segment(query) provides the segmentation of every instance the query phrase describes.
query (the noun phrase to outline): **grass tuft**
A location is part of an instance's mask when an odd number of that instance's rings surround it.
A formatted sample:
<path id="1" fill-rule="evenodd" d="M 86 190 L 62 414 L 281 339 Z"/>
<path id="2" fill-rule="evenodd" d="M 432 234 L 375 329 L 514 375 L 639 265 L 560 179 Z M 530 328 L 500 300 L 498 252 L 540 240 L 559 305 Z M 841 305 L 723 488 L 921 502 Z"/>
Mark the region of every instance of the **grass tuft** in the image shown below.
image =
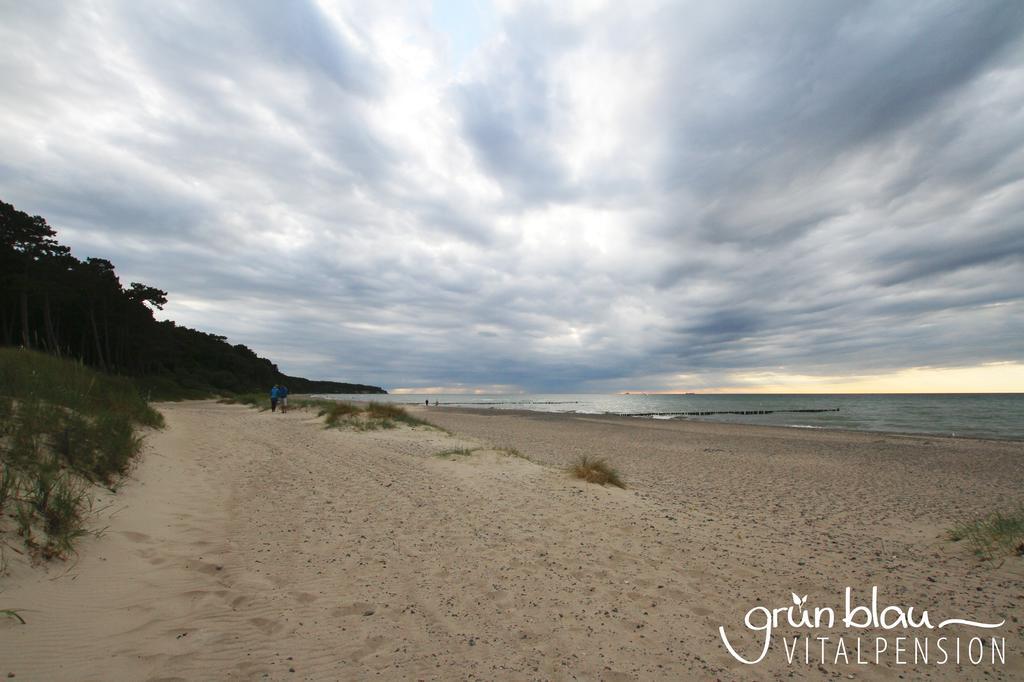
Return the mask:
<path id="1" fill-rule="evenodd" d="M 2 515 L 8 502 L 13 499 L 19 487 L 18 475 L 15 469 L 5 463 L 0 462 L 0 515 Z"/>
<path id="2" fill-rule="evenodd" d="M 338 401 L 334 401 L 318 398 L 297 398 L 292 401 L 292 406 L 297 409 L 313 409 L 320 410 L 329 405 Z"/>
<path id="3" fill-rule="evenodd" d="M 428 422 L 411 415 L 401 406 L 384 403 L 371 402 L 363 407 L 352 403 L 326 400 L 311 401 L 311 406 L 318 407 L 318 416 L 324 416 L 326 428 L 344 428 L 359 431 L 366 431 L 395 428 L 403 424 L 410 427 L 421 426 L 436 428 Z"/>
<path id="4" fill-rule="evenodd" d="M 982 518 L 957 524 L 946 532 L 952 541 L 965 540 L 969 542 L 975 554 L 983 560 L 993 560 L 1010 555 L 1024 555 L 1024 505 L 1011 512 L 994 512 Z"/>
<path id="5" fill-rule="evenodd" d="M 22 624 L 26 624 L 25 619 L 21 616 L 17 610 L 9 609 L 0 609 L 0 615 L 18 620 Z"/>
<path id="6" fill-rule="evenodd" d="M 128 472 L 142 446 L 137 427 L 161 427 L 164 419 L 140 395 L 136 385 L 126 378 L 101 374 L 76 362 L 26 350 L 0 348 L 0 531 L 0 545 L 7 533 L 19 535 L 34 557 L 46 559 L 68 557 L 76 539 L 87 532 L 83 526 L 91 505 L 89 483 L 101 483 L 109 487 Z"/>
<path id="7" fill-rule="evenodd" d="M 534 462 L 529 456 L 524 454 L 514 447 L 508 446 L 504 446 L 502 447 L 496 448 L 496 451 L 503 453 L 507 456 L 525 460 L 525 461 Z"/>
<path id="8" fill-rule="evenodd" d="M 269 394 L 252 392 L 250 393 L 234 394 L 220 398 L 217 402 L 223 404 L 241 404 L 255 407 L 263 411 L 269 408 L 270 402 Z"/>
<path id="9" fill-rule="evenodd" d="M 46 541 L 39 550 L 44 559 L 58 558 L 63 559 L 68 557 L 73 551 L 75 540 L 89 533 L 84 526 L 85 515 L 91 505 L 87 490 L 76 480 L 66 475 L 55 480 L 51 489 L 47 506 L 41 513 Z"/>
<path id="10" fill-rule="evenodd" d="M 370 402 L 365 409 L 365 413 L 370 420 L 376 419 L 396 423 L 401 423 L 410 426 L 432 426 L 429 422 L 410 415 L 405 408 L 396 405 L 385 403 Z M 394 428 L 394 425 L 383 427 L 386 428 Z"/>
<path id="11" fill-rule="evenodd" d="M 469 456 L 481 448 L 454 448 L 439 452 L 434 454 L 434 456 L 444 459 L 452 459 L 457 457 Z"/>
<path id="12" fill-rule="evenodd" d="M 346 425 L 359 415 L 361 411 L 359 407 L 352 403 L 340 401 L 321 405 L 317 416 L 324 416 L 327 427 L 332 428 L 337 428 Z"/>
<path id="13" fill-rule="evenodd" d="M 569 467 L 568 471 L 575 477 L 591 483 L 602 485 L 610 485 L 622 488 L 626 487 L 618 472 L 603 460 L 582 456 L 574 464 Z"/>

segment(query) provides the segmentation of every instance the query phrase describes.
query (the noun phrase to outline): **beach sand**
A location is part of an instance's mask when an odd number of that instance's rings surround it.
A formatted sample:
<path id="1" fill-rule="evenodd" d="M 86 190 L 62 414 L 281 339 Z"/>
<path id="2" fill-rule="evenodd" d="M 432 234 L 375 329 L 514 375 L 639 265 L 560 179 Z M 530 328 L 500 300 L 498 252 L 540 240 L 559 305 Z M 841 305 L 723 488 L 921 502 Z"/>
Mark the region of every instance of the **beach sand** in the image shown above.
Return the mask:
<path id="1" fill-rule="evenodd" d="M 369 432 L 325 430 L 310 412 L 275 414 L 207 401 L 160 405 L 169 427 L 148 434 L 140 465 L 119 491 L 99 498 L 94 523 L 106 531 L 81 541 L 77 558 L 36 568 L 8 549 L 9 575 L 0 581 L 0 609 L 17 608 L 28 624 L 0 619 L 0 678 L 13 673 L 18 680 L 423 679 L 625 680 L 744 679 L 1023 679 L 1024 558 L 980 563 L 964 544 L 947 541 L 944 530 L 957 521 L 1019 504 L 1024 490 L 1024 446 L 1020 443 L 565 415 L 417 408 L 415 412 L 453 433 L 422 428 Z M 899 664 L 891 651 L 866 665 L 834 663 L 831 643 L 823 665 L 813 640 L 807 664 L 802 643 L 792 665 L 778 640 L 761 663 L 746 666 L 727 653 L 718 631 L 722 625 L 739 653 L 756 659 L 762 637 L 742 626 L 749 608 L 791 606 L 791 594 L 808 595 L 807 606 L 831 606 L 841 619 L 845 587 L 866 605 L 876 585 L 881 603 L 928 609 L 934 623 L 950 617 L 1006 623 L 995 631 L 959 626 L 932 631 L 845 631 L 841 624 L 805 634 L 862 639 L 874 648 L 875 635 L 931 637 L 931 664 Z M 606 457 L 625 477 L 628 489 L 604 488 L 570 479 L 561 468 L 582 454 Z M 962 636 L 962 662 L 936 665 L 935 639 Z M 967 661 L 967 639 L 985 637 L 984 664 Z M 1006 663 L 990 663 L 989 637 L 1005 637 Z M 470 456 L 440 459 L 433 453 L 459 447 L 483 448 Z M 515 447 L 526 459 L 497 450 Z M 775 636 L 800 632 L 781 626 Z"/>

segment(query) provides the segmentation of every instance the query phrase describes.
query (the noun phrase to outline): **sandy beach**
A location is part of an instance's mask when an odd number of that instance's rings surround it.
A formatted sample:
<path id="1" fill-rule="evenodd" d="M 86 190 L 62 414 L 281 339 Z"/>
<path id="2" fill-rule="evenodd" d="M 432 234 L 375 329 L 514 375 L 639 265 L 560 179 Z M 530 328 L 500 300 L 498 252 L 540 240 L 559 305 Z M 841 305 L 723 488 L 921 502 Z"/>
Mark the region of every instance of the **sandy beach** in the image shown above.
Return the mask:
<path id="1" fill-rule="evenodd" d="M 980 563 L 963 543 L 951 543 L 944 532 L 955 522 L 1019 504 L 1024 486 L 1024 447 L 1021 443 L 571 415 L 415 408 L 414 413 L 451 432 L 425 428 L 362 432 L 324 429 L 312 412 L 277 414 L 207 401 L 158 405 L 169 426 L 148 434 L 140 464 L 118 492 L 98 499 L 94 524 L 105 532 L 83 540 L 72 561 L 33 568 L 9 550 L 0 608 L 18 609 L 28 623 L 0 619 L 0 675 L 22 680 L 403 679 L 445 680 L 850 679 L 1021 679 L 1024 675 L 1024 558 Z M 748 666 L 726 651 L 720 625 L 739 654 L 756 659 L 764 633 L 743 626 L 752 607 L 780 608 L 807 594 L 806 608 L 830 606 L 842 617 L 847 586 L 859 605 L 870 605 L 874 586 L 880 603 L 929 611 L 933 625 L 950 617 L 1003 625 L 988 630 L 961 624 L 940 628 L 847 629 L 842 623 L 812 631 L 781 625 L 764 660 Z M 623 474 L 628 489 L 604 488 L 573 480 L 562 469 L 579 455 L 603 456 Z M 850 646 L 859 638 L 870 650 L 836 663 L 836 639 Z M 790 663 L 781 636 L 810 636 L 806 658 L 803 643 Z M 930 663 L 913 662 L 913 638 L 929 640 Z M 991 662 L 991 637 L 1005 638 L 1005 661 Z M 968 641 L 983 638 L 983 663 L 969 662 Z M 455 448 L 480 448 L 471 455 L 441 459 L 434 454 Z M 901 664 L 895 652 L 899 635 L 910 639 Z M 937 664 L 941 635 L 952 660 Z M 958 635 L 963 642 L 959 666 L 950 647 Z M 890 648 L 875 663 L 876 635 Z"/>

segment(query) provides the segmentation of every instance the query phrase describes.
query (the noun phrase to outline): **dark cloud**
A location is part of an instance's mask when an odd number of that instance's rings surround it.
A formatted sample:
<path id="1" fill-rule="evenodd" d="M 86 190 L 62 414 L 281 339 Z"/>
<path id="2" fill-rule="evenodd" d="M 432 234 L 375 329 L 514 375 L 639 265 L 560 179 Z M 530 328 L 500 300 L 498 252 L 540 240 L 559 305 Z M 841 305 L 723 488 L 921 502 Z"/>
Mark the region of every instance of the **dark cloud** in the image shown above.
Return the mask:
<path id="1" fill-rule="evenodd" d="M 547 93 L 527 88 L 522 101 L 514 104 L 502 102 L 485 85 L 464 86 L 458 93 L 458 103 L 467 137 L 476 150 L 479 158 L 488 171 L 521 198 L 526 201 L 554 199 L 564 196 L 567 190 L 566 172 L 550 153 L 542 138 L 548 125 L 542 106 Z"/>
<path id="2" fill-rule="evenodd" d="M 696 3 L 569 10 L 549 3 L 524 3 L 507 12 L 458 74 L 447 69 L 441 41 L 418 10 L 345 3 L 8 4 L 0 8 L 0 145 L 0 198 L 47 217 L 78 255 L 112 259 L 124 281 L 144 281 L 170 291 L 168 313 L 181 322 L 220 333 L 276 359 L 289 372 L 396 386 L 503 385 L 550 391 L 731 385 L 738 373 L 779 372 L 840 376 L 1024 359 L 1024 193 L 1024 7 L 1015 2 Z"/>

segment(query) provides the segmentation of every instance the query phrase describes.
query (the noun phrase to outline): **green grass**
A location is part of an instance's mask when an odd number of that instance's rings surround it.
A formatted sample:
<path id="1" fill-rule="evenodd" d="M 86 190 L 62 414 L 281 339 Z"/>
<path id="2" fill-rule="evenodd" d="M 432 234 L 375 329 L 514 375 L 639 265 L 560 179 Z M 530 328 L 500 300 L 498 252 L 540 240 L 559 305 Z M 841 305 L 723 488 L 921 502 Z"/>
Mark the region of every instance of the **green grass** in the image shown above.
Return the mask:
<path id="1" fill-rule="evenodd" d="M 9 515 L 14 521 L 14 529 L 4 529 L 21 537 L 24 544 L 34 556 L 45 560 L 67 558 L 73 551 L 76 540 L 90 532 L 84 527 L 92 506 L 87 481 L 68 471 L 52 466 L 45 466 L 21 478 L 24 484 L 14 488 L 14 493 L 9 501 L 13 500 L 13 513 Z"/>
<path id="2" fill-rule="evenodd" d="M 186 400 L 197 400 L 208 399 L 215 394 L 215 389 L 184 386 L 173 378 L 160 376 L 148 376 L 144 377 L 135 377 L 134 381 L 141 395 L 148 400 L 174 402 Z"/>
<path id="3" fill-rule="evenodd" d="M 64 407 L 84 415 L 94 415 L 99 413 L 120 414 L 138 424 L 154 427 L 163 426 L 162 416 L 150 407 L 132 379 L 101 374 L 77 362 L 58 358 L 38 352 L 12 348 L 0 348 L 0 393 L 9 401 L 19 402 L 26 399 L 32 399 Z"/>
<path id="4" fill-rule="evenodd" d="M 1010 555 L 1024 555 L 1024 504 L 1012 512 L 994 512 L 982 518 L 960 523 L 948 530 L 949 538 L 954 541 L 966 540 L 971 546 L 975 554 L 984 560 L 993 560 Z"/>
<path id="5" fill-rule="evenodd" d="M 138 427 L 163 427 L 163 417 L 148 405 L 131 379 L 102 374 L 74 362 L 35 352 L 0 347 L 0 543 L 6 534 L 18 534 L 34 556 L 45 559 L 67 557 L 73 550 L 75 540 L 87 532 L 84 524 L 91 508 L 90 484 L 97 483 L 111 487 L 130 470 L 141 447 Z"/>
<path id="6" fill-rule="evenodd" d="M 622 488 L 626 487 L 618 472 L 603 460 L 582 456 L 575 461 L 568 469 L 569 473 L 575 477 L 591 483 L 602 485 L 610 485 Z"/>
<path id="7" fill-rule="evenodd" d="M 91 505 L 88 493 L 80 480 L 66 473 L 55 472 L 36 479 L 35 488 L 29 491 L 29 500 L 34 509 L 45 540 L 39 546 L 41 556 L 46 559 L 55 558 L 65 558 L 72 552 L 75 540 L 88 533 L 84 525 L 84 520 Z"/>

